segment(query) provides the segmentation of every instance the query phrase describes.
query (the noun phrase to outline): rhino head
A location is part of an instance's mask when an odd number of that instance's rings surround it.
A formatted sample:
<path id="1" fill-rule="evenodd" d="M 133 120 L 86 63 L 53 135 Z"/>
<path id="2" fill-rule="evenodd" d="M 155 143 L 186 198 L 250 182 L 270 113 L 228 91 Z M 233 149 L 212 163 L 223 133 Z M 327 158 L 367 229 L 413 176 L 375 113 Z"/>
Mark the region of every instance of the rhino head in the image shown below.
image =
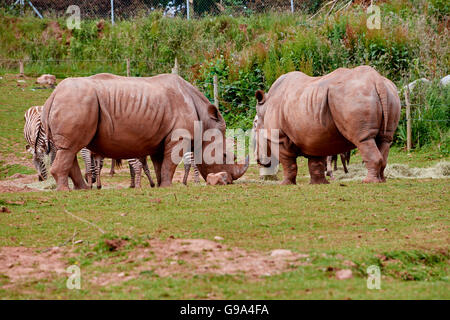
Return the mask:
<path id="1" fill-rule="evenodd" d="M 204 128 L 205 130 L 212 129 L 216 129 L 220 136 L 219 142 L 214 139 L 210 141 L 204 141 L 202 148 L 203 155 L 205 155 L 205 151 L 209 147 L 211 147 L 211 143 L 217 143 L 214 154 L 215 155 L 216 150 L 218 153 L 215 159 L 219 161 L 212 162 L 202 161 L 202 163 L 197 165 L 199 172 L 206 181 L 208 174 L 214 173 L 224 172 L 228 173 L 232 180 L 236 180 L 244 175 L 249 166 L 249 157 L 247 156 L 244 163 L 240 164 L 236 163 L 236 158 L 234 154 L 231 150 L 227 150 L 227 139 L 223 139 L 225 136 L 226 125 L 224 120 L 218 109 L 213 105 L 208 105 L 208 117 L 202 117 L 201 113 L 199 115 L 203 122 Z M 230 163 L 230 159 L 234 159 L 233 163 Z"/>

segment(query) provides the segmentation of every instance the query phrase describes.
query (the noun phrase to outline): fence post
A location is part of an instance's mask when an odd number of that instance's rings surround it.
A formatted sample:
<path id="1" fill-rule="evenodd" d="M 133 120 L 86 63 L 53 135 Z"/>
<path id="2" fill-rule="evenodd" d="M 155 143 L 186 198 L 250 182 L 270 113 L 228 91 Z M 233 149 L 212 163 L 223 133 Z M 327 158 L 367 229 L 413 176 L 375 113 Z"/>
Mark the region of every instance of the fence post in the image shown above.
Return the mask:
<path id="1" fill-rule="evenodd" d="M 130 60 L 128 57 L 126 60 L 127 73 L 127 77 L 130 77 Z"/>
<path id="2" fill-rule="evenodd" d="M 114 0 L 111 0 L 111 22 L 113 26 L 114 24 Z"/>
<path id="3" fill-rule="evenodd" d="M 174 67 L 172 69 L 172 74 L 177 74 L 178 76 L 179 70 L 179 66 L 177 58 L 175 58 Z"/>
<path id="4" fill-rule="evenodd" d="M 20 77 L 24 77 L 24 64 L 23 60 L 20 60 L 19 63 L 19 73 Z"/>
<path id="5" fill-rule="evenodd" d="M 190 0 L 186 0 L 186 4 L 187 16 L 187 20 L 191 19 L 190 18 Z"/>
<path id="6" fill-rule="evenodd" d="M 291 0 L 291 12 L 294 13 L 294 5 L 293 0 Z"/>
<path id="7" fill-rule="evenodd" d="M 214 75 L 213 79 L 214 91 L 214 105 L 218 108 L 219 108 L 218 85 L 218 79 L 217 75 Z"/>
<path id="8" fill-rule="evenodd" d="M 407 151 L 410 152 L 411 148 L 411 118 L 410 111 L 411 113 L 410 106 L 410 91 L 409 86 L 408 84 L 405 93 L 406 112 L 407 126 Z"/>

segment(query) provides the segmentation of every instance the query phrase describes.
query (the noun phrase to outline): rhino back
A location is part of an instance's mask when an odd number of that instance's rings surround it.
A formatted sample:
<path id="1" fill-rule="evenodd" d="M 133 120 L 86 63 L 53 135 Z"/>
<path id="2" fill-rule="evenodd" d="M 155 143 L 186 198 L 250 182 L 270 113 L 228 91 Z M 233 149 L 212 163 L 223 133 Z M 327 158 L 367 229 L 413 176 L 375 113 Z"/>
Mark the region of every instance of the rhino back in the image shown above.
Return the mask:
<path id="1" fill-rule="evenodd" d="M 196 118 L 195 110 L 187 97 L 177 87 L 177 83 L 172 82 L 152 81 L 136 78 L 122 78 L 124 79 L 104 80 L 97 79 L 91 80 L 97 93 L 99 104 L 99 119 L 97 132 L 89 147 L 101 154 L 108 156 L 120 158 L 143 156 L 155 152 L 170 132 L 176 128 L 182 128 L 193 129 L 193 123 Z"/>
<path id="2" fill-rule="evenodd" d="M 269 91 L 269 102 L 266 113 L 269 119 L 276 119 L 272 127 L 275 129 L 277 124 L 282 132 L 300 149 L 303 154 L 318 156 L 323 155 L 327 155 L 330 149 L 350 149 L 352 146 L 339 132 L 334 123 L 333 118 L 328 103 L 328 89 L 326 83 L 321 82 L 322 77 L 311 77 L 299 72 L 293 72 L 285 75 L 285 77 L 274 91 Z"/>

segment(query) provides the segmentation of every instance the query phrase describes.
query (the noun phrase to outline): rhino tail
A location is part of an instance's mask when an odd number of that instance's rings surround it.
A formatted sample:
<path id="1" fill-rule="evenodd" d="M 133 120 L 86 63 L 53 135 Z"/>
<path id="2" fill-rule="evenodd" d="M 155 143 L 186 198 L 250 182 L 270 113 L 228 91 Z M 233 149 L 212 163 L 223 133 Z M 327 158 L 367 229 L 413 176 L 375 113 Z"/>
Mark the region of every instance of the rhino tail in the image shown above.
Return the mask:
<path id="1" fill-rule="evenodd" d="M 383 134 L 387 133 L 386 132 L 388 121 L 388 115 L 387 90 L 385 84 L 381 81 L 377 81 L 375 86 L 376 88 L 377 93 L 380 99 L 383 114 L 384 122 L 384 130 Z"/>

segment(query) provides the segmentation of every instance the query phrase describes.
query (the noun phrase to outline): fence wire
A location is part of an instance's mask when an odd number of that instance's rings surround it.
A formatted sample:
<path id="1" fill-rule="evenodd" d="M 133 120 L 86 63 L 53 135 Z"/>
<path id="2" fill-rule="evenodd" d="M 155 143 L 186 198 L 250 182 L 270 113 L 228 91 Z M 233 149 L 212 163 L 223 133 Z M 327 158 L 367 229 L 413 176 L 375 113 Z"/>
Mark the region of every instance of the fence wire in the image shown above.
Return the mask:
<path id="1" fill-rule="evenodd" d="M 141 15 L 147 15 L 153 11 L 157 10 L 162 11 L 165 16 L 181 16 L 189 18 L 201 17 L 207 15 L 228 14 L 237 15 L 242 14 L 247 15 L 257 13 L 272 11 L 282 12 L 283 11 L 288 11 L 292 12 L 299 11 L 310 13 L 316 12 L 327 1 L 321 0 L 210 0 L 94 0 L 5 0 L 0 3 L 0 7 L 4 8 L 11 13 L 23 14 L 26 12 L 33 12 L 40 16 L 47 17 L 61 17 L 66 15 L 69 6 L 75 5 L 79 7 L 82 19 L 88 18 L 93 19 L 99 18 L 124 19 L 132 18 Z M 345 0 L 334 0 L 338 2 L 342 1 L 345 2 Z"/>

